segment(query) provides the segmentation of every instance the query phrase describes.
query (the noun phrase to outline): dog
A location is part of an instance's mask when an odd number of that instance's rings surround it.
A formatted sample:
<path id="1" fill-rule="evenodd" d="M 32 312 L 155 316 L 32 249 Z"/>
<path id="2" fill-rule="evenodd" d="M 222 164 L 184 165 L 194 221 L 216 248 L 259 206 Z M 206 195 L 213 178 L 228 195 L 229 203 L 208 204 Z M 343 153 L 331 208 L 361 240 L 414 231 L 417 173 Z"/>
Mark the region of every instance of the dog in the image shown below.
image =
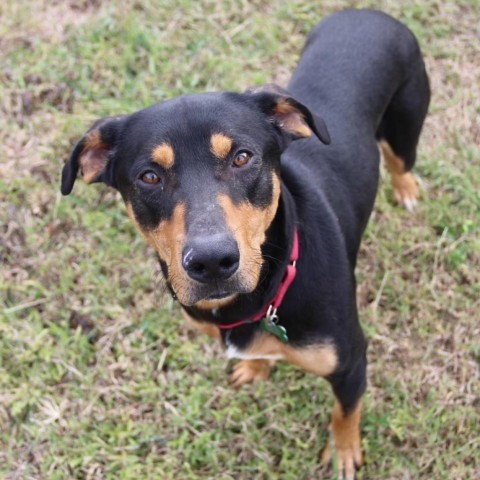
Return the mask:
<path id="1" fill-rule="evenodd" d="M 419 46 L 410 29 L 391 17 L 375 10 L 346 10 L 327 17 L 312 30 L 287 90 L 272 84 L 252 88 L 243 93 L 226 92 L 183 95 L 128 115 L 110 117 L 97 121 L 76 145 L 62 172 L 62 194 L 70 194 L 79 171 L 85 183 L 101 182 L 120 191 L 130 219 L 156 252 L 169 290 L 189 322 L 222 342 L 229 357 L 240 359 L 229 378 L 235 387 L 260 379 L 266 379 L 275 360 L 284 360 L 328 380 L 336 397 L 330 423 L 341 477 L 351 479 L 362 462 L 360 427 L 362 395 L 366 387 L 366 341 L 357 317 L 355 267 L 361 238 L 373 207 L 379 178 L 380 145 L 392 182 L 394 199 L 411 211 L 415 207 L 420 193 L 411 170 L 415 162 L 416 148 L 430 100 L 429 83 Z M 332 453 L 327 446 L 321 460 L 328 463 Z"/>

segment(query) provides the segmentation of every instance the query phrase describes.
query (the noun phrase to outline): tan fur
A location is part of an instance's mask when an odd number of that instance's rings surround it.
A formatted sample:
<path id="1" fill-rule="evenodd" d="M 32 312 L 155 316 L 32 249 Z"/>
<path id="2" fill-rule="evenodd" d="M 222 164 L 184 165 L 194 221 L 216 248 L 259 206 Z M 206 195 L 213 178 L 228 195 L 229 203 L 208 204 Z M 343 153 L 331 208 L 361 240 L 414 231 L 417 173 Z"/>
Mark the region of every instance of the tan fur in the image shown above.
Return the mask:
<path id="1" fill-rule="evenodd" d="M 84 143 L 84 147 L 79 158 L 80 167 L 83 180 L 88 184 L 94 181 L 104 169 L 108 160 L 108 146 L 101 140 L 100 130 L 94 130 L 88 133 Z"/>
<path id="2" fill-rule="evenodd" d="M 274 336 L 265 332 L 259 331 L 254 338 L 251 344 L 245 349 L 241 351 L 242 354 L 254 357 L 275 356 L 279 359 L 286 361 L 314 374 L 323 377 L 327 376 L 334 372 L 337 365 L 337 354 L 334 345 L 327 344 L 298 348 L 294 347 L 287 343 L 282 342 Z"/>
<path id="3" fill-rule="evenodd" d="M 231 150 L 233 142 L 232 139 L 225 134 L 221 133 L 215 133 L 211 136 L 210 143 L 210 149 L 213 154 L 220 159 L 224 159 L 227 157 Z"/>
<path id="4" fill-rule="evenodd" d="M 237 299 L 238 294 L 233 294 L 221 299 L 210 300 L 206 299 L 205 300 L 201 300 L 195 304 L 195 307 L 206 310 L 210 310 L 216 308 L 220 308 L 225 306 L 232 302 L 236 297 Z"/>
<path id="5" fill-rule="evenodd" d="M 188 289 L 189 282 L 183 270 L 181 263 L 181 254 L 185 239 L 185 206 L 183 203 L 176 205 L 171 219 L 162 221 L 157 228 L 149 233 L 151 241 L 150 242 L 155 248 L 161 259 L 165 261 L 168 267 L 170 277 L 176 279 L 175 284 L 172 284 L 176 291 L 177 295 L 181 296 L 182 291 Z"/>
<path id="6" fill-rule="evenodd" d="M 152 152 L 152 160 L 163 168 L 166 169 L 170 169 L 173 165 L 175 161 L 175 154 L 172 146 L 166 143 L 162 143 L 154 148 Z"/>
<path id="7" fill-rule="evenodd" d="M 361 447 L 360 425 L 361 413 L 361 403 L 360 401 L 352 413 L 345 415 L 339 402 L 335 401 L 334 407 L 332 413 L 331 428 L 335 443 L 335 448 L 339 472 L 345 472 L 345 478 L 354 478 L 356 467 L 360 467 L 363 462 Z M 328 445 L 323 452 L 321 460 L 323 464 L 329 463 L 331 459 L 332 453 L 330 445 Z"/>
<path id="8" fill-rule="evenodd" d="M 253 290 L 258 283 L 262 261 L 260 248 L 265 240 L 265 234 L 273 219 L 278 207 L 280 192 L 280 180 L 276 174 L 272 174 L 273 192 L 272 201 L 268 207 L 263 209 L 257 208 L 246 202 L 236 206 L 228 195 L 222 194 L 218 195 L 218 201 L 224 210 L 227 226 L 236 239 L 240 253 L 240 260 L 239 271 L 243 277 L 243 283 Z"/>
<path id="9" fill-rule="evenodd" d="M 175 208 L 171 219 L 162 221 L 154 230 L 146 230 L 141 228 L 136 219 L 131 205 L 127 203 L 127 212 L 129 216 L 146 241 L 156 250 L 160 257 L 168 266 L 170 278 L 174 278 L 172 285 L 180 301 L 188 294 L 189 287 L 190 283 L 185 273 L 181 264 L 181 254 L 185 241 L 185 205 L 180 202 Z"/>
<path id="10" fill-rule="evenodd" d="M 238 388 L 248 383 L 259 381 L 264 381 L 268 379 L 270 375 L 271 366 L 273 362 L 267 360 L 260 359 L 256 360 L 242 360 L 234 366 L 233 371 L 229 378 L 231 384 L 234 388 Z"/>
<path id="11" fill-rule="evenodd" d="M 305 121 L 303 115 L 294 106 L 287 102 L 280 100 L 277 104 L 274 111 L 274 115 L 282 127 L 287 130 L 302 137 L 309 137 L 312 135 L 312 131 Z"/>
<path id="12" fill-rule="evenodd" d="M 394 199 L 398 203 L 405 206 L 408 210 L 412 210 L 416 205 L 420 195 L 417 183 L 411 172 L 405 172 L 405 164 L 403 160 L 395 154 L 389 144 L 385 141 L 380 141 L 380 147 L 385 161 L 385 165 L 391 176 Z"/>
<path id="13" fill-rule="evenodd" d="M 214 338 L 220 340 L 220 332 L 218 327 L 212 324 L 205 322 L 201 322 L 197 321 L 190 316 L 182 307 L 181 311 L 188 325 L 198 331 Z"/>
<path id="14" fill-rule="evenodd" d="M 147 232 L 143 230 L 140 226 L 137 221 L 131 204 L 127 202 L 126 204 L 126 208 L 128 216 L 136 228 L 142 236 L 147 243 L 150 243 L 149 239 L 147 235 Z"/>

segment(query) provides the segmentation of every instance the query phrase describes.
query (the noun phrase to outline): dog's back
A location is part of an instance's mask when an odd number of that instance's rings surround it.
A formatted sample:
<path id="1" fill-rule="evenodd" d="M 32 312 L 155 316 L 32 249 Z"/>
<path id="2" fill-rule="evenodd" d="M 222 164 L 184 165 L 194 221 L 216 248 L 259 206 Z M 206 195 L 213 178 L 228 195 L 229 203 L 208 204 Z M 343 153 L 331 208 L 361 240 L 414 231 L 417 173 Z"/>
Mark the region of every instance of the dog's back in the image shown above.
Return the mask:
<path id="1" fill-rule="evenodd" d="M 375 134 L 385 109 L 395 92 L 408 78 L 417 73 L 424 74 L 424 67 L 417 41 L 409 29 L 403 24 L 382 12 L 367 10 L 349 10 L 337 13 L 326 18 L 315 27 L 307 41 L 298 66 L 289 84 L 289 91 L 300 101 L 307 105 L 310 109 L 322 114 L 329 113 L 326 122 L 333 136 L 337 121 L 340 125 L 340 132 L 345 131 L 345 126 L 349 124 L 362 134 Z M 362 125 L 357 123 L 359 119 L 363 119 Z"/>
<path id="2" fill-rule="evenodd" d="M 324 146 L 314 139 L 292 144 L 285 154 L 284 168 L 287 176 L 299 168 L 298 159 L 307 164 L 306 181 L 326 195 L 338 218 L 350 249 L 350 258 L 354 259 L 361 233 L 365 227 L 375 199 L 379 158 L 377 140 L 398 158 L 398 174 L 407 174 L 404 183 L 413 179 L 408 172 L 414 164 L 417 143 L 428 106 L 430 96 L 428 80 L 418 44 L 414 36 L 406 26 L 382 12 L 367 9 L 343 11 L 326 18 L 315 27 L 308 39 L 298 66 L 292 77 L 288 89 L 292 95 L 326 120 L 332 141 L 330 145 Z M 397 199 L 409 207 L 416 199 L 417 191 L 407 193 L 405 198 Z M 296 159 L 291 164 L 288 159 Z"/>

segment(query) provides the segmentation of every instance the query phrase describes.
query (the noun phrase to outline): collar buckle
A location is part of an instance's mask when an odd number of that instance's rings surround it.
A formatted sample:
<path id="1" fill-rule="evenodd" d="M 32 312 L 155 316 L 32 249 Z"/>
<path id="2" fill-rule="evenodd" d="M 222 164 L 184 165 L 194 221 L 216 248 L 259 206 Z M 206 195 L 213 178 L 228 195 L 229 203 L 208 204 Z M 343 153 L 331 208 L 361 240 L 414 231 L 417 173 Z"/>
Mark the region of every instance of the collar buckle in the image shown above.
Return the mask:
<path id="1" fill-rule="evenodd" d="M 266 321 L 271 324 L 275 324 L 275 326 L 278 322 L 279 318 L 277 314 L 277 308 L 274 307 L 273 304 L 270 304 L 266 313 L 265 316 Z"/>

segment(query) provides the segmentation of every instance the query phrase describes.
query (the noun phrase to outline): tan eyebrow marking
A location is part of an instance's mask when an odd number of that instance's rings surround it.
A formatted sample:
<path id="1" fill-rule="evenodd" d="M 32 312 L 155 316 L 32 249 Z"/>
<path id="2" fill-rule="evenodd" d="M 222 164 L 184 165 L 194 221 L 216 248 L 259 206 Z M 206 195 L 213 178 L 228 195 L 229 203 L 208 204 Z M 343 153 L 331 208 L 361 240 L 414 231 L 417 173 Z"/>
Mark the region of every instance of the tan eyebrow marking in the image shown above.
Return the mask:
<path id="1" fill-rule="evenodd" d="M 163 168 L 168 169 L 172 167 L 174 163 L 175 159 L 175 155 L 172 146 L 166 143 L 162 143 L 154 148 L 152 152 L 152 160 Z"/>
<path id="2" fill-rule="evenodd" d="M 230 151 L 232 147 L 233 141 L 230 137 L 222 133 L 214 133 L 211 137 L 210 141 L 211 145 L 210 151 L 218 158 L 222 159 L 226 158 Z"/>

